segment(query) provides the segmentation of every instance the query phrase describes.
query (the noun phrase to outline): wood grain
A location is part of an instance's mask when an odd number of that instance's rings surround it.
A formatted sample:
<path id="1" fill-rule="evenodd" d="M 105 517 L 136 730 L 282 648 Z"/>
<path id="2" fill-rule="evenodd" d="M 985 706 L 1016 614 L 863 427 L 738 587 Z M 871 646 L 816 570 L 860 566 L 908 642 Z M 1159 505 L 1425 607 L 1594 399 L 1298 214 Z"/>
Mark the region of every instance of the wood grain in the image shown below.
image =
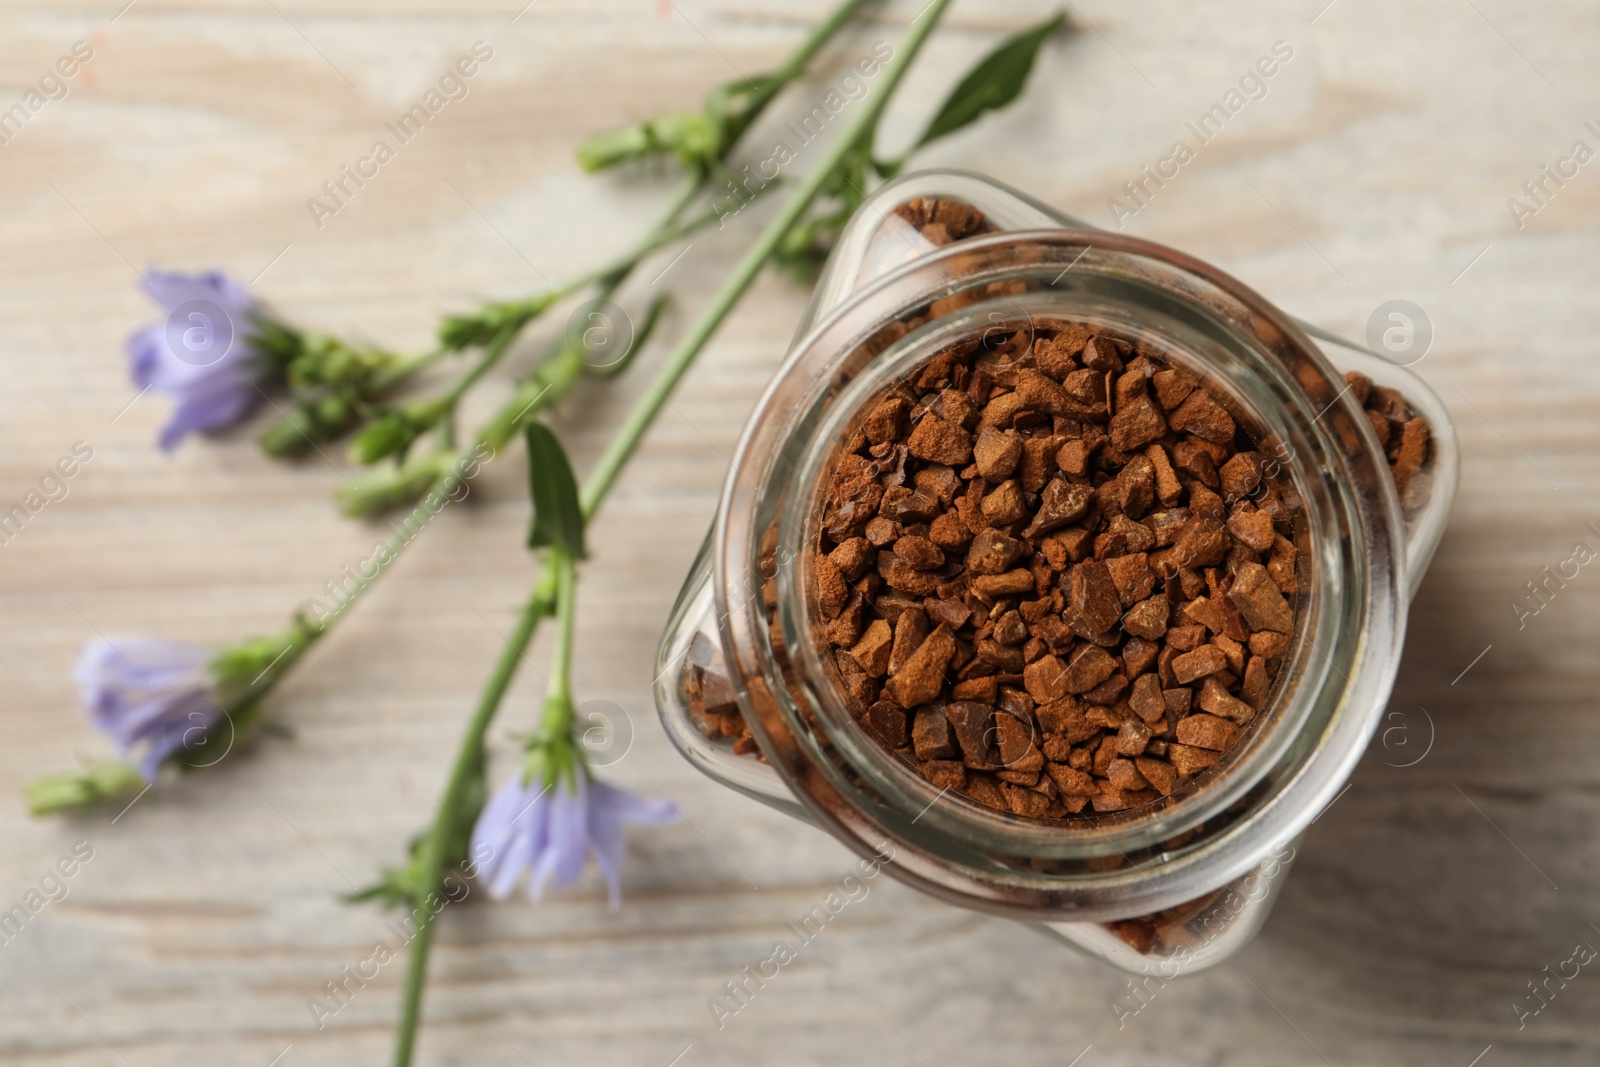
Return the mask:
<path id="1" fill-rule="evenodd" d="M 1394 703 L 1418 741 L 1423 707 L 1436 730 L 1426 759 L 1375 744 L 1347 792 L 1317 824 L 1265 933 L 1232 967 L 1166 987 L 1121 1031 L 1109 1006 L 1123 979 L 1016 926 L 949 908 L 882 879 L 720 1030 L 706 1003 L 844 874 L 851 860 L 833 840 L 715 787 L 677 757 L 655 726 L 648 687 L 656 636 L 706 525 L 743 418 L 782 352 L 806 293 L 766 277 L 708 349 L 597 521 L 582 587 L 577 691 L 627 708 L 638 736 L 612 778 L 677 800 L 688 821 L 635 836 L 622 910 L 608 914 L 596 878 L 540 907 L 460 905 L 444 915 L 421 1052 L 427 1064 L 1257 1064 L 1581 1064 L 1600 1059 L 1600 976 L 1583 970 L 1520 1027 L 1512 1005 L 1583 942 L 1600 946 L 1599 574 L 1586 569 L 1520 631 L 1511 601 L 1600 521 L 1600 362 L 1596 361 L 1599 195 L 1591 163 L 1518 230 L 1505 203 L 1599 121 L 1593 10 L 1576 3 L 1337 0 L 1227 6 L 1097 0 L 1072 7 L 1081 32 L 1049 47 L 1024 102 L 928 153 L 924 163 L 976 167 L 1104 225 L 1108 203 L 1279 39 L 1295 52 L 1255 99 L 1127 225 L 1217 263 L 1297 314 L 1358 337 L 1380 302 L 1402 296 L 1426 308 L 1437 337 L 1420 369 L 1461 427 L 1464 480 L 1450 528 L 1413 612 Z M 119 0 L 91 5 L 4 4 L 2 110 L 81 38 L 96 56 L 0 153 L 0 511 L 79 440 L 96 452 L 69 490 L 0 549 L 0 794 L 15 798 L 27 778 L 106 751 L 75 708 L 68 672 L 78 646 L 101 631 L 223 642 L 272 628 L 380 534 L 337 518 L 327 496 L 350 472 L 340 456 L 288 468 L 263 461 L 245 434 L 160 454 L 151 445 L 166 404 L 129 388 L 120 344 L 151 312 L 133 285 L 142 266 L 226 267 L 297 322 L 416 348 L 441 312 L 587 269 L 626 245 L 665 194 L 667 175 L 580 176 L 570 154 L 582 135 L 697 100 L 709 85 L 766 68 L 822 9 L 751 0 L 434 2 L 237 4 Z M 0 955 L 0 1059 L 36 1065 L 384 1063 L 401 979 L 392 963 L 319 1031 L 306 1002 L 388 937 L 381 913 L 337 899 L 399 853 L 427 817 L 456 735 L 531 578 L 516 462 L 492 464 L 474 503 L 447 511 L 272 701 L 294 739 L 268 740 L 145 798 L 123 817 L 29 820 L 16 800 L 0 806 L 0 907 L 9 908 L 78 840 L 95 856 Z M 495 49 L 472 85 L 319 230 L 304 204 L 478 39 Z M 972 53 L 1050 10 L 1041 0 L 960 3 L 890 111 L 892 146 L 905 141 Z M 617 384 L 584 389 L 556 420 L 584 469 L 643 385 L 647 364 Z M 759 221 L 755 210 L 728 231 L 703 237 L 672 270 L 679 330 Z M 493 737 L 503 767 L 538 705 L 539 676 L 523 671 Z M 918 4 L 891 3 L 829 53 L 838 64 L 899 32 Z M 472 408 L 481 415 L 538 352 L 535 335 Z"/>

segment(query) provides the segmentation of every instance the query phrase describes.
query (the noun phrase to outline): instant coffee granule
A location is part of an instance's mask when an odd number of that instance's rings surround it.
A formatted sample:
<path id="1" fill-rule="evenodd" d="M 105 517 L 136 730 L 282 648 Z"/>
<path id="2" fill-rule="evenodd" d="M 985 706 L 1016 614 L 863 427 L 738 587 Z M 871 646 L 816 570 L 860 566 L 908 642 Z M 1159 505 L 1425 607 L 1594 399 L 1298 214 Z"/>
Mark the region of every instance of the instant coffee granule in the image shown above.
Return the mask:
<path id="1" fill-rule="evenodd" d="M 812 564 L 818 613 L 848 704 L 867 733 L 938 786 L 1000 811 L 1047 820 L 1153 804 L 1223 758 L 1267 705 L 1294 628 L 1295 512 L 1279 477 L 1218 397 L 1150 344 L 1060 321 L 956 344 L 873 401 L 831 467 Z"/>
<path id="2" fill-rule="evenodd" d="M 1431 431 L 1427 420 L 1415 415 L 1403 395 L 1396 389 L 1377 386 L 1367 376 L 1352 371 L 1343 376 L 1350 393 L 1361 406 L 1374 434 L 1386 455 L 1404 514 L 1409 517 L 1419 511 L 1426 503 L 1431 491 L 1431 479 L 1428 475 L 1428 466 L 1431 455 Z"/>

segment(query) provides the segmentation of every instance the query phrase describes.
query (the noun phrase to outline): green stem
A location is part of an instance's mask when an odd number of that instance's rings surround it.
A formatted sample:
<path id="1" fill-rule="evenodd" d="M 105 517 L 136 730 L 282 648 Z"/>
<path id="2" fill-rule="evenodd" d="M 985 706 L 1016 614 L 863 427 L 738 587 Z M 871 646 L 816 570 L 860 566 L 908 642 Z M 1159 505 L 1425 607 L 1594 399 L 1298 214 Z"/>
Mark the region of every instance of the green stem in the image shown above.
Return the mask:
<path id="1" fill-rule="evenodd" d="M 700 192 L 708 177 L 702 169 L 691 169 L 684 178 L 668 210 L 642 241 L 626 254 L 609 264 L 571 280 L 555 292 L 558 298 L 564 298 L 591 284 L 604 284 L 612 280 L 620 282 L 648 255 L 715 220 L 715 215 L 700 216 L 688 223 L 676 226 L 671 224 Z M 796 49 L 791 52 L 753 101 L 738 133 L 722 150 L 718 158 L 726 158 L 741 137 L 782 89 L 802 75 L 813 58 L 861 9 L 875 0 L 845 0 L 811 31 Z M 527 307 L 541 307 L 550 294 L 542 294 L 526 301 Z"/>
<path id="2" fill-rule="evenodd" d="M 686 173 L 663 213 L 634 247 L 611 263 L 565 282 L 555 293 L 562 299 L 592 285 L 598 286 L 597 301 L 610 301 L 641 261 L 654 252 L 718 220 L 715 211 L 707 211 L 683 223 L 676 222 L 707 184 L 707 174 L 697 169 Z M 860 9 L 874 0 L 847 0 L 816 26 L 773 74 L 773 87 L 763 94 L 751 110 L 752 122 L 784 86 L 801 76 L 812 59 Z M 501 358 L 530 319 L 514 320 L 507 334 L 491 343 L 484 358 L 442 400 L 450 408 Z M 572 365 L 551 368 L 553 377 L 570 384 L 584 368 L 579 354 L 564 350 L 558 357 Z M 498 450 L 523 423 L 519 420 L 505 423 L 502 441 L 483 440 Z M 515 399 L 490 424 L 506 421 L 500 418 L 508 412 L 521 412 L 530 417 L 538 408 L 529 410 Z M 407 363 L 401 378 L 431 361 L 436 352 Z M 543 308 L 551 294 L 540 294 L 526 303 Z M 545 407 L 560 396 L 553 396 L 537 406 Z"/>
<path id="3" fill-rule="evenodd" d="M 374 394 L 383 392 L 402 382 L 413 374 L 431 365 L 447 355 L 451 354 L 451 350 L 441 347 L 437 347 L 431 351 L 401 360 L 392 367 L 378 375 L 373 382 Z"/>
<path id="4" fill-rule="evenodd" d="M 576 612 L 576 560 L 564 547 L 552 546 L 546 559 L 545 572 L 554 575 L 556 586 L 555 614 L 557 631 L 546 695 L 537 732 L 528 742 L 523 771 L 525 783 L 537 782 L 541 788 L 558 788 L 562 778 L 570 787 L 583 765 L 580 752 L 575 759 L 572 731 L 574 713 L 571 680 Z"/>
<path id="5" fill-rule="evenodd" d="M 776 80 L 784 84 L 800 76 L 812 60 L 831 39 L 864 7 L 874 0 L 848 0 L 832 11 L 824 21 L 820 22 L 774 73 Z"/>
<path id="6" fill-rule="evenodd" d="M 547 557 L 533 595 L 484 692 L 458 752 L 456 764 L 423 847 L 418 886 L 436 885 L 442 872 L 444 845 L 488 728 L 540 619 L 557 610 L 557 600 L 565 603 L 556 669 L 568 691 L 575 598 L 575 562 L 553 550 Z M 699 337 L 692 346 L 682 342 L 651 390 L 659 399 L 636 407 L 623 432 L 632 439 L 592 476 L 581 497 L 586 516 L 592 515 L 608 492 L 620 467 L 657 413 L 672 388 L 790 226 L 816 195 L 841 155 L 835 151 L 801 189 L 791 210 L 785 210 L 781 228 L 770 227 L 759 242 L 761 256 L 747 255 L 728 284 L 694 331 Z M 424 908 L 411 946 L 394 1059 L 395 1067 L 410 1067 L 432 939 L 432 910 Z M 594 278 L 606 294 L 614 293 L 644 256 L 670 239 L 662 236 L 703 187 L 706 175 L 696 172 L 687 175 L 669 210 L 647 238 L 630 255 Z M 856 120 L 844 136 L 852 142 L 875 123 L 886 99 L 950 1 L 934 0 L 919 27 L 914 23 L 900 54 L 888 69 L 879 102 L 867 108 L 868 121 Z M 827 20 L 812 32 L 782 69 L 786 81 L 796 77 L 827 40 L 870 0 L 846 0 Z M 523 401 L 520 392 L 491 424 L 490 430 L 505 437 L 497 442 L 483 434 L 479 439 L 498 449 L 517 431 L 532 407 L 542 406 L 542 400 Z M 583 369 L 578 354 L 565 350 L 545 373 L 545 394 L 569 387 Z M 774 94 L 767 95 L 756 110 L 764 107 Z"/>
<path id="7" fill-rule="evenodd" d="M 504 448 L 528 420 L 565 397 L 589 368 L 579 353 L 563 342 L 551 357 L 539 365 L 520 385 L 510 400 L 482 428 L 469 445 L 451 454 L 437 453 L 429 459 L 438 461 L 442 473 L 410 494 L 390 500 L 387 485 L 376 490 L 384 500 L 374 506 L 363 501 L 360 488 L 353 493 L 340 492 L 349 515 L 371 515 L 406 499 L 414 500 L 436 491 L 449 491 L 456 471 L 470 465 L 484 445 L 494 455 Z M 458 399 L 507 351 L 526 323 L 512 320 L 491 340 L 477 366 L 450 393 L 435 401 L 445 408 L 439 448 L 453 449 L 453 417 Z M 620 258 L 600 279 L 594 300 L 611 301 L 645 253 L 641 252 Z M 654 248 L 654 235 L 672 229 L 674 220 L 699 187 L 687 183 L 676 195 L 639 248 Z"/>
<path id="8" fill-rule="evenodd" d="M 443 850 L 458 806 L 476 764 L 487 731 L 537 627 L 538 622 L 553 611 L 556 589 L 548 563 L 485 687 L 461 745 L 434 822 L 422 845 L 420 886 L 438 886 L 444 862 Z M 433 929 L 434 910 L 424 907 L 415 910 L 418 925 L 411 946 L 394 1062 L 401 1067 L 407 1067 L 411 1062 Z"/>
<path id="9" fill-rule="evenodd" d="M 885 69 L 882 81 L 816 166 L 743 257 L 697 321 L 683 337 L 605 451 L 582 489 L 581 500 L 586 514 L 593 513 L 684 374 L 789 231 L 824 188 L 838 166 L 873 129 L 892 93 L 951 0 L 933 0 L 909 29 L 901 47 Z"/>
<path id="10" fill-rule="evenodd" d="M 690 171 L 684 178 L 665 210 L 643 238 L 624 254 L 598 268 L 573 277 L 556 289 L 539 293 L 521 302 L 527 313 L 510 321 L 513 336 L 554 302 L 564 299 L 592 285 L 614 290 L 642 260 L 655 251 L 682 238 L 710 221 L 700 217 L 688 223 L 679 224 L 675 221 L 693 200 L 704 183 L 705 176 L 697 171 Z"/>
<path id="11" fill-rule="evenodd" d="M 485 348 L 479 360 L 439 401 L 447 410 L 453 410 L 459 401 L 488 371 L 494 367 L 511 347 L 519 331 L 508 327 L 495 336 Z"/>
<path id="12" fill-rule="evenodd" d="M 242 711 L 264 699 L 280 680 L 287 675 L 300 658 L 328 631 L 329 623 L 318 624 L 306 619 L 302 613 L 297 612 L 294 622 L 288 633 L 288 644 L 257 677 L 236 693 L 221 693 L 226 712 Z"/>
<path id="13" fill-rule="evenodd" d="M 374 552 L 371 556 L 387 556 L 389 560 L 371 578 L 357 583 L 355 588 L 346 599 L 325 616 L 307 621 L 314 637 L 321 637 L 333 623 L 350 611 L 383 574 L 393 567 L 394 560 L 422 533 L 420 528 L 408 529 L 405 523 L 392 524 L 390 534 L 382 542 L 383 552 Z M 450 475 L 439 478 L 429 491 L 449 491 Z M 288 663 L 278 665 L 275 673 L 280 676 L 287 671 Z M 303 651 L 291 653 L 292 659 L 297 659 Z"/>
<path id="14" fill-rule="evenodd" d="M 148 786 L 140 770 L 121 762 L 107 762 L 94 765 L 82 771 L 47 775 L 31 781 L 23 788 L 30 815 L 37 816 L 72 810 L 84 810 L 99 804 L 128 800 Z"/>
<path id="15" fill-rule="evenodd" d="M 509 442 L 529 418 L 563 398 L 582 376 L 586 366 L 581 356 L 563 343 L 555 355 L 540 366 L 485 426 L 471 446 L 459 453 L 458 460 L 469 457 L 481 443 L 497 452 Z M 602 302 L 612 300 L 637 265 L 654 250 L 683 235 L 685 228 L 674 224 L 677 218 L 699 193 L 703 179 L 698 175 L 690 175 L 683 181 L 655 223 L 634 249 L 608 266 L 586 276 L 584 284 L 597 284 L 594 300 Z"/>
<path id="16" fill-rule="evenodd" d="M 678 240 L 706 224 L 707 220 L 697 219 L 685 224 L 677 223 L 678 216 L 693 202 L 704 184 L 705 176 L 698 171 L 691 171 L 684 176 L 665 209 L 643 238 L 629 251 L 610 263 L 579 278 L 583 284 L 596 284 L 614 291 L 631 273 L 643 259 L 661 248 Z"/>
<path id="17" fill-rule="evenodd" d="M 558 545 L 549 550 L 545 568 L 555 574 L 556 602 L 555 612 L 558 626 L 555 647 L 552 652 L 551 669 L 548 681 L 547 700 L 571 704 L 571 667 L 573 650 L 576 607 L 576 562 L 568 550 Z M 543 724 L 547 736 L 563 735 L 567 724 L 564 720 L 551 722 L 548 717 Z"/>
<path id="18" fill-rule="evenodd" d="M 731 140 L 736 141 L 752 126 L 760 114 L 787 85 L 802 75 L 812 59 L 860 10 L 874 0 L 846 0 L 818 24 L 777 70 L 773 71 L 759 91 L 753 95 L 748 112 L 734 130 Z M 730 144 L 719 155 L 719 161 L 727 156 Z"/>

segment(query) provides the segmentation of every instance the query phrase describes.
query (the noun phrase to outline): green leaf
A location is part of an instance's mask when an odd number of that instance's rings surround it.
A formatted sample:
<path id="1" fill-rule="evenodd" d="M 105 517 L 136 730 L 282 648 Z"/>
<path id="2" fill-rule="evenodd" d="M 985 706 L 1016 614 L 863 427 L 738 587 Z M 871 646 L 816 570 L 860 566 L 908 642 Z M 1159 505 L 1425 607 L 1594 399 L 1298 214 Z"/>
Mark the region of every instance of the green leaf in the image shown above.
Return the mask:
<path id="1" fill-rule="evenodd" d="M 535 507 L 527 544 L 531 548 L 558 546 L 564 548 L 576 559 L 584 556 L 584 517 L 580 506 L 576 481 L 566 454 L 553 432 L 542 423 L 530 422 L 525 429 L 529 468 L 530 492 Z"/>
<path id="2" fill-rule="evenodd" d="M 912 150 L 966 126 L 988 111 L 1006 107 L 1020 94 L 1030 73 L 1036 56 L 1043 43 L 1065 23 L 1064 10 L 1037 26 L 1009 38 L 977 64 L 950 93 Z"/>

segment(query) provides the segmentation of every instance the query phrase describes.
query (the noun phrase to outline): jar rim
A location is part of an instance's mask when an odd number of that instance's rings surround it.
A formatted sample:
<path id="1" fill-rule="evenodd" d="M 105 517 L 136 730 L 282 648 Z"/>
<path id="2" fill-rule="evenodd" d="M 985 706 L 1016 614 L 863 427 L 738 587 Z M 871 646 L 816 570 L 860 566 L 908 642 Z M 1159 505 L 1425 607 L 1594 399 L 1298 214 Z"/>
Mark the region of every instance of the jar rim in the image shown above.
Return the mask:
<path id="1" fill-rule="evenodd" d="M 849 754 L 846 761 L 880 793 L 893 793 L 923 817 L 953 832 L 985 833 L 989 845 L 1007 844 L 1009 852 L 1045 858 L 1086 858 L 1131 853 L 1171 839 L 1225 813 L 1270 772 L 1313 711 L 1310 700 L 1284 699 L 1285 684 L 1274 686 L 1279 696 L 1247 726 L 1244 738 L 1213 767 L 1195 775 L 1157 803 L 1113 812 L 1047 821 L 1019 818 L 947 796 L 869 738 L 847 709 L 838 683 L 804 686 L 812 710 L 830 729 L 829 743 Z M 907 336 L 882 353 L 834 397 L 805 449 L 785 498 L 778 545 L 779 557 L 797 564 L 778 570 L 778 611 L 791 657 L 809 680 L 835 675 L 817 642 L 803 639 L 825 623 L 810 615 L 811 554 L 805 550 L 817 536 L 819 487 L 850 428 L 891 383 L 905 379 L 934 355 L 987 330 L 1008 330 L 1017 319 L 1006 319 L 994 305 L 1017 305 L 1027 315 L 1047 315 L 1104 329 L 1111 325 L 1090 315 L 1045 305 L 1054 294 L 1035 291 L 965 308 Z M 1332 662 L 1315 654 L 1316 636 L 1331 627 L 1329 599 L 1316 595 L 1322 583 L 1339 584 L 1338 559 L 1324 560 L 1313 550 L 1308 560 L 1322 581 L 1308 581 L 1295 634 L 1279 677 L 1292 680 L 1298 694 L 1314 692 L 1334 669 Z M 1290 449 L 1285 463 L 1292 469 L 1296 496 L 1309 514 L 1306 533 L 1313 539 L 1338 535 L 1338 523 L 1321 481 L 1311 477 L 1299 449 Z M 1264 414 L 1241 395 L 1230 399 L 1258 422 Z M 1209 368 L 1208 382 L 1214 389 L 1220 380 L 1216 368 Z M 1143 326 L 1149 327 L 1156 314 L 1145 310 Z M 1207 369 L 1190 364 L 1182 367 L 1197 375 Z"/>
<path id="2" fill-rule="evenodd" d="M 752 730 L 767 759 L 823 825 L 865 854 L 888 835 L 896 841 L 899 873 L 930 891 L 973 907 L 1036 919 L 1043 913 L 1063 918 L 1110 917 L 1163 907 L 1194 895 L 1197 883 L 1220 884 L 1256 865 L 1262 855 L 1302 831 L 1347 775 L 1370 736 L 1393 679 L 1405 604 L 1399 593 L 1399 518 L 1383 491 L 1370 430 L 1341 403 L 1342 381 L 1320 352 L 1287 316 L 1234 278 L 1180 252 L 1132 236 L 1062 228 L 995 233 L 954 244 L 875 281 L 831 311 L 800 339 L 751 418 L 733 462 L 713 533 L 713 577 L 722 639 Z M 870 810 L 830 778 L 807 747 L 790 692 L 770 668 L 766 617 L 749 568 L 763 535 L 761 491 L 782 451 L 794 452 L 806 419 L 815 429 L 840 362 L 893 310 L 914 307 L 979 274 L 986 260 L 1014 256 L 1020 248 L 1032 264 L 1064 262 L 1068 250 L 1118 258 L 1118 269 L 1158 265 L 1183 297 L 1207 302 L 1284 363 L 1286 373 L 1311 397 L 1321 389 L 1331 424 L 1343 420 L 1343 436 L 1313 422 L 1308 432 L 1344 471 L 1346 543 L 1361 542 L 1351 569 L 1360 584 L 1348 592 L 1361 625 L 1339 643 L 1346 678 L 1322 696 L 1326 721 L 1315 737 L 1289 738 L 1297 747 L 1270 795 L 1231 825 L 1190 848 L 1166 851 L 1096 876 L 1065 879 L 1010 866 L 952 869 L 949 858 L 923 846 L 900 828 L 886 828 L 883 810 Z"/>

